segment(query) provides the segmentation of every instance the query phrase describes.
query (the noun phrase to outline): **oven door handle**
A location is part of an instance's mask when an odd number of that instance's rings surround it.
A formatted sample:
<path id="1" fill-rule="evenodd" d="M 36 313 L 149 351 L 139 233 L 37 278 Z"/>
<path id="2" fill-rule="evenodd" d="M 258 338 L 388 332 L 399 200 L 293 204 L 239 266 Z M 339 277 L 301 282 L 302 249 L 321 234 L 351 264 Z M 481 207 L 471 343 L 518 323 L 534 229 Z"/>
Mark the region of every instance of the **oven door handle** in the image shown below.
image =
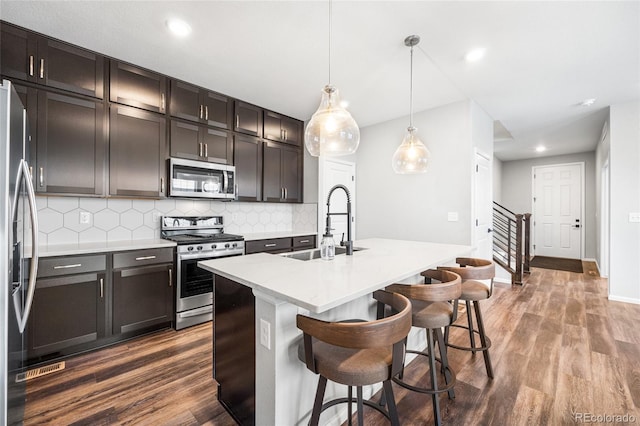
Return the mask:
<path id="1" fill-rule="evenodd" d="M 220 257 L 225 257 L 225 255 L 220 256 L 211 256 L 199 254 L 182 254 L 178 255 L 178 261 L 191 260 L 197 259 L 202 260 L 209 260 L 214 259 Z"/>

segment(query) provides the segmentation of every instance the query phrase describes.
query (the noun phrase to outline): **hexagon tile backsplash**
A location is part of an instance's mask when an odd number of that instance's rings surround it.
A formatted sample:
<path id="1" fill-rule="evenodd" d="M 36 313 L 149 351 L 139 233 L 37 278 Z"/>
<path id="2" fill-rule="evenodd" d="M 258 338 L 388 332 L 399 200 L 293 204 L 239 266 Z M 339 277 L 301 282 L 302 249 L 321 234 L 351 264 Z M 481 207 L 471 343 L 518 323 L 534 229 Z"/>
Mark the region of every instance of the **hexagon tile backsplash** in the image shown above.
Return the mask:
<path id="1" fill-rule="evenodd" d="M 223 215 L 225 232 L 240 234 L 283 231 L 304 232 L 317 232 L 317 204 L 290 204 L 231 202 L 165 199 L 159 200 L 142 200 L 60 197 L 37 197 L 40 239 L 42 245 L 117 241 L 160 238 L 160 216 L 167 215 Z M 81 223 L 81 214 L 87 219 L 89 223 Z"/>

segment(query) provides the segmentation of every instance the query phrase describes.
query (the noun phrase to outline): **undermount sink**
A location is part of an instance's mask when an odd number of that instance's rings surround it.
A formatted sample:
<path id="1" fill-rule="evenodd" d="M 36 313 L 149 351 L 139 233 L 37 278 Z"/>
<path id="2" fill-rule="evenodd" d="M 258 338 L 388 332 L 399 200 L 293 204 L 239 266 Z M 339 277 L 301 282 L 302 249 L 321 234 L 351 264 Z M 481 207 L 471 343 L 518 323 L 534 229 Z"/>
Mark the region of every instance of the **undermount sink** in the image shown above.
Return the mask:
<path id="1" fill-rule="evenodd" d="M 280 254 L 280 256 L 294 259 L 306 261 L 320 258 L 321 256 L 320 249 L 312 249 L 314 250 L 309 250 L 287 253 Z M 335 255 L 341 255 L 346 253 L 346 248 L 341 246 L 335 246 Z M 353 250 L 354 252 L 364 250 L 364 248 L 354 247 Z"/>

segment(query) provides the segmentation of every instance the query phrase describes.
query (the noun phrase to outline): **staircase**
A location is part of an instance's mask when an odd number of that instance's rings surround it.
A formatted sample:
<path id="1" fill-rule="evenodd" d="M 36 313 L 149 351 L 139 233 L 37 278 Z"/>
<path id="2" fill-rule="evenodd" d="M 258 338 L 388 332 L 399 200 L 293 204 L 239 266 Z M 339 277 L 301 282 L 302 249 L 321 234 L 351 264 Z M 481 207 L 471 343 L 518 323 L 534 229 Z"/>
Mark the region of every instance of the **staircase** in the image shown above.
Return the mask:
<path id="1" fill-rule="evenodd" d="M 523 285 L 523 274 L 529 274 L 530 270 L 530 213 L 521 214 L 517 214 L 495 202 L 493 204 L 493 260 L 511 273 L 511 280 L 512 284 Z"/>

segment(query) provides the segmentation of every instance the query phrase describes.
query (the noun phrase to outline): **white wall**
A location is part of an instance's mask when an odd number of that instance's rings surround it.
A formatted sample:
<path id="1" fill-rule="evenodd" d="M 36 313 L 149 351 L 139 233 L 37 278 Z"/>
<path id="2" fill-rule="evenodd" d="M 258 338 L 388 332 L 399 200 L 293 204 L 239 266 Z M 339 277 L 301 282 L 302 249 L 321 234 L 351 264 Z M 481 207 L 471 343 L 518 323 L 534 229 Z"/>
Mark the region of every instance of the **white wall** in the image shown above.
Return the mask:
<path id="1" fill-rule="evenodd" d="M 483 129 L 488 125 L 481 123 L 472 124 L 473 119 L 486 120 L 492 125 L 490 118 L 468 100 L 414 114 L 414 124 L 418 129 L 419 136 L 432 154 L 427 173 L 418 175 L 396 175 L 391 168 L 391 157 L 402 140 L 409 121 L 406 117 L 366 127 L 361 129 L 361 141 L 356 155 L 357 169 L 357 214 L 358 238 L 379 237 L 465 244 L 471 244 L 471 216 L 473 153 L 474 145 L 487 150 L 492 157 L 492 136 L 487 143 Z M 459 222 L 447 222 L 447 212 L 459 212 Z"/>
<path id="2" fill-rule="evenodd" d="M 596 258 L 596 214 L 595 177 L 595 152 L 582 153 L 558 156 L 544 157 L 522 160 L 502 162 L 502 205 L 516 213 L 533 213 L 532 200 L 532 167 L 539 166 L 581 162 L 585 163 L 585 217 L 583 222 L 585 231 L 585 258 Z"/>
<path id="3" fill-rule="evenodd" d="M 640 101 L 610 106 L 610 253 L 609 298 L 614 300 L 640 303 L 640 223 L 629 223 L 629 212 L 640 212 Z"/>
<path id="4" fill-rule="evenodd" d="M 596 259 L 599 266 L 605 265 L 601 251 L 603 234 L 601 225 L 602 197 L 602 170 L 605 163 L 609 160 L 610 150 L 610 143 L 609 120 L 608 118 L 603 128 L 603 133 L 596 149 L 595 158 L 595 178 L 596 182 L 595 189 L 595 195 L 596 207 L 595 211 L 596 221 Z"/>
<path id="5" fill-rule="evenodd" d="M 502 177 L 503 173 L 502 170 L 503 166 L 503 162 L 494 156 L 493 159 L 493 201 L 498 202 L 496 203 L 502 204 Z"/>

